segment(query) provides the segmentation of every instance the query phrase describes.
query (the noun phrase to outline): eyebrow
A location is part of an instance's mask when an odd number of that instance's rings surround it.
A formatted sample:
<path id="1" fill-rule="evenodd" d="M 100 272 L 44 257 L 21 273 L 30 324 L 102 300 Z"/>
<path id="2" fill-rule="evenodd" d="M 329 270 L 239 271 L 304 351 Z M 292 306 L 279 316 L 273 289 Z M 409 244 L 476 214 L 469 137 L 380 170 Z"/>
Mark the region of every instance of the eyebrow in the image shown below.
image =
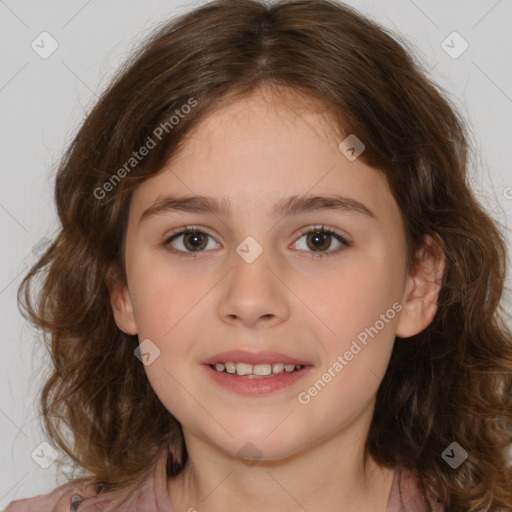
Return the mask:
<path id="1" fill-rule="evenodd" d="M 308 196 L 292 196 L 282 199 L 274 205 L 273 211 L 274 217 L 279 217 L 322 210 L 334 209 L 350 213 L 361 214 L 377 220 L 376 214 L 359 201 L 337 195 L 328 195 L 320 196 L 310 195 Z M 139 223 L 153 216 L 173 212 L 211 213 L 227 217 L 231 215 L 230 201 L 225 198 L 201 195 L 177 196 L 168 195 L 159 197 L 155 202 L 142 213 Z"/>

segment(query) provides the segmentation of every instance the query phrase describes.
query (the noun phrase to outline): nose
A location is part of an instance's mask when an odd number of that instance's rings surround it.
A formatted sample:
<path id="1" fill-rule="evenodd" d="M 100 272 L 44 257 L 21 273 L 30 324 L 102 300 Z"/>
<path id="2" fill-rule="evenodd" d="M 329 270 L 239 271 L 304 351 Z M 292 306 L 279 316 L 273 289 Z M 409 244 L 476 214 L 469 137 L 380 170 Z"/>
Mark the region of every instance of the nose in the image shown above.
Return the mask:
<path id="1" fill-rule="evenodd" d="M 276 263 L 272 264 L 265 250 L 259 257 L 250 263 L 235 253 L 234 258 L 234 267 L 224 281 L 224 287 L 218 305 L 218 314 L 222 321 L 234 325 L 242 325 L 248 327 L 256 327 L 260 326 L 272 327 L 288 320 L 290 313 L 290 306 L 289 301 L 291 293 L 285 285 L 286 272 L 284 267 L 277 268 Z"/>

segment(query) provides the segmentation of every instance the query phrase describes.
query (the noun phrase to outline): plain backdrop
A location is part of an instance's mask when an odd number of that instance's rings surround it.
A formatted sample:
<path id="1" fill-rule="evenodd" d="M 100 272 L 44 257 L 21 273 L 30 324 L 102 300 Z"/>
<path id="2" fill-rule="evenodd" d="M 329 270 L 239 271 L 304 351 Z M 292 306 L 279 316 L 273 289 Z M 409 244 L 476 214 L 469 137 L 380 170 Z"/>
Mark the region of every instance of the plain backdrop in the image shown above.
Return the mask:
<path id="1" fill-rule="evenodd" d="M 17 308 L 16 293 L 21 277 L 57 226 L 53 198 L 53 177 L 59 158 L 83 119 L 117 68 L 128 56 L 138 42 L 164 20 L 194 8 L 198 2 L 153 0 L 49 0 L 42 2 L 23 0 L 0 0 L 0 111 L 1 127 L 0 150 L 0 227 L 1 231 L 0 274 L 1 369 L 0 426 L 0 511 L 12 500 L 49 491 L 64 481 L 53 463 L 45 469 L 37 463 L 34 454 L 46 440 L 39 427 L 37 413 L 37 399 L 43 378 L 48 369 L 48 359 L 34 330 L 24 322 Z M 429 75 L 447 91 L 473 128 L 472 141 L 476 154 L 471 174 L 473 185 L 481 200 L 505 231 L 509 242 L 512 206 L 511 135 L 512 99 L 512 2 L 508 0 L 348 0 L 350 4 L 405 38 L 415 47 Z"/>

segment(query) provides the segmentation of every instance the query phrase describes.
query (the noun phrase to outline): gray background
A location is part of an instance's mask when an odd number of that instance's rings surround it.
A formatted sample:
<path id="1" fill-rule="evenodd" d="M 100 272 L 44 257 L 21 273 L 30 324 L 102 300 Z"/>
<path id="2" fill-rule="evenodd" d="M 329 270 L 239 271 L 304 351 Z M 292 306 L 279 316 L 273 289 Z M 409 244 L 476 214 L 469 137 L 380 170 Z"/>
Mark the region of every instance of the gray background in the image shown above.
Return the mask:
<path id="1" fill-rule="evenodd" d="M 13 499 L 47 492 L 64 481 L 54 464 L 43 470 L 30 456 L 45 439 L 38 426 L 36 398 L 47 369 L 47 359 L 31 327 L 24 322 L 16 307 L 16 289 L 27 266 L 35 260 L 38 249 L 55 232 L 56 224 L 52 195 L 55 167 L 64 149 L 116 69 L 130 53 L 135 44 L 164 19 L 192 8 L 199 2 L 119 0 L 53 0 L 42 2 L 19 0 L 0 0 L 0 84 L 1 154 L 0 221 L 2 244 L 0 256 L 0 321 L 3 328 L 1 368 L 0 429 L 3 438 L 0 444 L 0 511 Z M 472 182 L 481 200 L 511 238 L 509 229 L 512 207 L 512 164 L 510 119 L 512 115 L 512 0 L 446 1 L 392 0 L 349 0 L 350 4 L 404 37 L 415 46 L 431 77 L 446 89 L 473 127 L 472 142 L 477 153 L 472 170 Z M 51 48 L 49 36 L 39 36 L 46 30 L 58 44 L 57 51 L 44 59 L 31 47 L 33 40 L 40 53 Z M 463 41 L 449 35 L 456 30 L 469 45 L 465 52 L 453 59 L 463 48 Z"/>

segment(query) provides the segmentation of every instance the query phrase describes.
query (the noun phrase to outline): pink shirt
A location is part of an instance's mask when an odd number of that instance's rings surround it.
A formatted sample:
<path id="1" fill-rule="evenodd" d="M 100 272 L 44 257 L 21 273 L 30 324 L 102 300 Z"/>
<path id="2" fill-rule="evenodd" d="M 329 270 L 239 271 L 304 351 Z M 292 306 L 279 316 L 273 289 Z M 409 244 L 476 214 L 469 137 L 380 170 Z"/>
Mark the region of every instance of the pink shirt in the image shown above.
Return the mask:
<path id="1" fill-rule="evenodd" d="M 137 486 L 118 491 L 96 494 L 96 485 L 86 482 L 81 485 L 70 483 L 65 484 L 48 493 L 29 498 L 21 499 L 11 502 L 4 512 L 153 512 L 175 512 L 167 494 L 167 479 L 166 466 L 168 451 L 164 450 L 147 477 Z M 429 512 L 430 509 L 419 491 L 416 481 L 410 472 L 396 470 L 386 512 Z M 117 501 L 122 499 L 122 504 Z"/>

